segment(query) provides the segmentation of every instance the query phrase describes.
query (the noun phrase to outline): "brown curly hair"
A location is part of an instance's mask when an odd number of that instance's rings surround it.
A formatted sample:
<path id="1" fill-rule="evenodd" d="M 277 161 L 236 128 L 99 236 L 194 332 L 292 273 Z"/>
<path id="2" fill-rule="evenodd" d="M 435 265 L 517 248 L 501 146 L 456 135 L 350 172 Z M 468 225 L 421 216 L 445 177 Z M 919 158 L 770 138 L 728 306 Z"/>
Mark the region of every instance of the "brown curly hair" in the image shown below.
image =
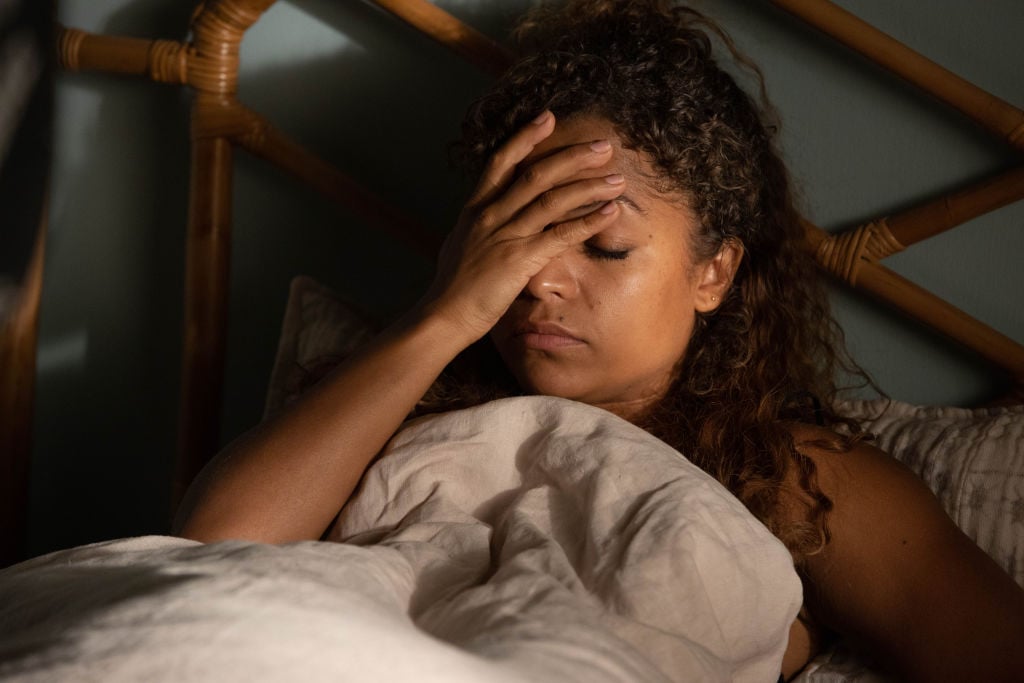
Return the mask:
<path id="1" fill-rule="evenodd" d="M 540 6 L 522 18 L 514 35 L 521 57 L 487 94 L 470 106 L 456 153 L 475 172 L 508 137 L 546 108 L 561 120 L 581 115 L 599 116 L 612 123 L 625 146 L 649 156 L 664 188 L 685 198 L 700 220 L 693 247 L 698 262 L 713 257 L 727 239 L 741 244 L 744 254 L 730 291 L 715 312 L 700 316 L 670 392 L 637 423 L 674 447 L 726 486 L 789 548 L 798 564 L 829 541 L 827 519 L 832 503 L 817 486 L 813 461 L 798 451 L 788 422 L 812 422 L 840 428 L 835 437 L 814 442 L 816 447 L 843 452 L 863 437 L 858 425 L 834 412 L 838 369 L 870 381 L 846 353 L 815 265 L 802 247 L 803 232 L 785 167 L 774 147 L 772 119 L 759 69 L 737 51 L 724 30 L 696 11 L 661 0 L 571 0 L 565 4 Z M 421 412 L 474 404 L 517 391 L 485 340 L 466 351 L 422 402 Z M 761 108 L 715 60 L 713 37 L 739 63 L 753 72 L 761 89 Z M 780 510 L 780 497 L 793 466 L 807 514 L 795 517 Z"/>

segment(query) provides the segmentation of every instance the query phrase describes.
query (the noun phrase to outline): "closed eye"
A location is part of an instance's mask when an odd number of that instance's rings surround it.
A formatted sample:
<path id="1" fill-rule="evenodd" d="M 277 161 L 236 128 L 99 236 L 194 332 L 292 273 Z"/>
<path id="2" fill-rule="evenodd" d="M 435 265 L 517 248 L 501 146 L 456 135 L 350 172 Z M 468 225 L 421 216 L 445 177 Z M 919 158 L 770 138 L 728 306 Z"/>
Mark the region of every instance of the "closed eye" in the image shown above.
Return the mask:
<path id="1" fill-rule="evenodd" d="M 587 256 L 596 260 L 625 260 L 629 255 L 630 249 L 614 250 L 603 249 L 589 243 L 585 243 L 584 246 Z"/>

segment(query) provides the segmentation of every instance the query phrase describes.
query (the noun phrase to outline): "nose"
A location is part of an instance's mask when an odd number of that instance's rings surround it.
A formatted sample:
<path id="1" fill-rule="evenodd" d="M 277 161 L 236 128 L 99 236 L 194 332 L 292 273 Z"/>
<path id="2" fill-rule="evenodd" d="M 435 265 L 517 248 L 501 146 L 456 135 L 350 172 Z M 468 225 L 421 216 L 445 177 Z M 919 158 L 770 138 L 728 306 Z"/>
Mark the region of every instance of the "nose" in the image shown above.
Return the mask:
<path id="1" fill-rule="evenodd" d="M 576 269 L 572 267 L 571 260 L 564 254 L 552 259 L 535 275 L 528 282 L 523 291 L 524 294 L 537 299 L 555 298 L 560 299 L 568 299 L 576 296 L 579 290 L 579 284 Z"/>

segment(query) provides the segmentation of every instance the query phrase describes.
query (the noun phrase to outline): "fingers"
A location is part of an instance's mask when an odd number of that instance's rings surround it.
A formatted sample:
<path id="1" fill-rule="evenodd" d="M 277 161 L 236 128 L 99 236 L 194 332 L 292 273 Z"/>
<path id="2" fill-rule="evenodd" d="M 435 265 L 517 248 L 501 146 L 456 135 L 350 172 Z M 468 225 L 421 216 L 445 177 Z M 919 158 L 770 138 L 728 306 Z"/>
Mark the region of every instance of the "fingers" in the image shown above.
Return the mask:
<path id="1" fill-rule="evenodd" d="M 556 153 L 534 162 L 522 169 L 506 192 L 496 199 L 489 209 L 500 223 L 510 219 L 525 207 L 536 201 L 547 204 L 555 194 L 551 190 L 567 184 L 569 179 L 589 169 L 596 169 L 608 163 L 612 156 L 612 146 L 608 140 L 600 140 L 570 146 Z"/>
<path id="2" fill-rule="evenodd" d="M 563 252 L 587 240 L 607 227 L 614 221 L 621 209 L 616 201 L 607 201 L 598 209 L 580 217 L 553 225 L 550 229 L 527 237 L 534 261 L 542 266 Z"/>
<path id="3" fill-rule="evenodd" d="M 625 188 L 624 177 L 618 173 L 606 176 L 584 179 L 545 191 L 538 196 L 501 230 L 509 237 L 521 237 L 541 232 L 553 224 L 562 224 L 592 213 L 603 204 L 620 196 Z"/>
<path id="4" fill-rule="evenodd" d="M 550 136 L 555 127 L 555 116 L 547 111 L 516 133 L 493 155 L 460 221 L 461 231 L 485 240 L 497 233 L 513 238 L 542 231 L 547 225 L 590 212 L 600 203 L 616 197 L 622 191 L 614 187 L 622 183 L 621 176 L 613 175 L 604 180 L 591 178 L 569 182 L 587 170 L 600 168 L 612 159 L 613 149 L 608 139 L 572 145 L 526 165 L 522 164 L 543 140 Z"/>
<path id="5" fill-rule="evenodd" d="M 518 131 L 492 155 L 470 200 L 471 204 L 482 204 L 491 200 L 511 182 L 517 167 L 533 150 L 537 144 L 550 135 L 555 127 L 555 116 L 549 111 L 545 111 L 529 124 Z"/>

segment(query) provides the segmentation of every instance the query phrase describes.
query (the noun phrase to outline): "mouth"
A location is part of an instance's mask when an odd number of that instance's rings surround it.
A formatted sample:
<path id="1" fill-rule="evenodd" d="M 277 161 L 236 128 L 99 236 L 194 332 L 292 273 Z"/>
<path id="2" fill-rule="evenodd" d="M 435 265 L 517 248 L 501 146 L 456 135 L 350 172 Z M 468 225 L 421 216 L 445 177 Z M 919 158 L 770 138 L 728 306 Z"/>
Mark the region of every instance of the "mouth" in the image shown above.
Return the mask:
<path id="1" fill-rule="evenodd" d="M 554 350 L 583 345 L 587 343 L 570 330 L 554 323 L 543 321 L 528 321 L 515 328 L 513 338 L 528 349 L 543 350 Z"/>

